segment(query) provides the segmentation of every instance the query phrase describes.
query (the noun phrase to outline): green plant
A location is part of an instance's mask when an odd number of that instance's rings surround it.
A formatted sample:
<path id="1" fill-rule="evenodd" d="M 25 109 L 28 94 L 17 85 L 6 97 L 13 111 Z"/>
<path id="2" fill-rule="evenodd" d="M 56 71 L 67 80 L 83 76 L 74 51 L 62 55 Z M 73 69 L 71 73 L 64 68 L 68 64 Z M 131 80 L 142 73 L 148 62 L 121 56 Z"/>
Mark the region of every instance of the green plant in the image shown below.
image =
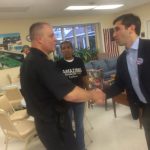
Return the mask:
<path id="1" fill-rule="evenodd" d="M 84 48 L 80 49 L 76 49 L 74 52 L 74 54 L 76 57 L 80 57 L 85 63 L 91 60 L 97 59 L 97 55 L 98 51 L 96 50 L 91 50 L 88 48 Z"/>
<path id="2" fill-rule="evenodd" d="M 58 61 L 63 58 L 61 57 L 63 56 L 58 55 L 54 55 L 54 61 Z"/>

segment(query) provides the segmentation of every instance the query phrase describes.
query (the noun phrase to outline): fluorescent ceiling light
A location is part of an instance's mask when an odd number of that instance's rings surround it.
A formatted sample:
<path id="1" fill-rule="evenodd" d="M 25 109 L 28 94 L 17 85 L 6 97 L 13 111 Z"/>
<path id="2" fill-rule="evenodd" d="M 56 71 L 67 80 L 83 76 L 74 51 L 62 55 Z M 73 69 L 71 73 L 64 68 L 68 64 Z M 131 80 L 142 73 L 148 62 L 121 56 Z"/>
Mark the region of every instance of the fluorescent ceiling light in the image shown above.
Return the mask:
<path id="1" fill-rule="evenodd" d="M 65 9 L 66 10 L 86 10 L 95 8 L 95 6 L 70 6 Z"/>
<path id="2" fill-rule="evenodd" d="M 116 4 L 114 5 L 103 5 L 97 6 L 93 9 L 115 9 L 123 6 L 123 4 Z"/>
<path id="3" fill-rule="evenodd" d="M 69 6 L 66 8 L 64 9 L 67 10 L 83 10 L 96 9 L 103 9 L 101 10 L 106 9 L 115 9 L 123 6 L 123 4 L 115 4 L 113 5 L 106 5 L 92 6 Z"/>

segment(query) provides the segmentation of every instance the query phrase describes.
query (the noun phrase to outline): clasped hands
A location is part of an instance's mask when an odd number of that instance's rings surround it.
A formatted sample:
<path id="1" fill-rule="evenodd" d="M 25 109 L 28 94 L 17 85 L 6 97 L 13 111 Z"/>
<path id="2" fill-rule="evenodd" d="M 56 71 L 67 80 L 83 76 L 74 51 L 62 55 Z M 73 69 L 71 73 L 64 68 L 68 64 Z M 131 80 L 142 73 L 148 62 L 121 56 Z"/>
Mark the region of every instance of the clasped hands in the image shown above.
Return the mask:
<path id="1" fill-rule="evenodd" d="M 91 90 L 92 96 L 92 102 L 96 103 L 97 104 L 104 104 L 105 102 L 106 96 L 104 92 L 100 89 L 96 88 L 96 89 Z"/>

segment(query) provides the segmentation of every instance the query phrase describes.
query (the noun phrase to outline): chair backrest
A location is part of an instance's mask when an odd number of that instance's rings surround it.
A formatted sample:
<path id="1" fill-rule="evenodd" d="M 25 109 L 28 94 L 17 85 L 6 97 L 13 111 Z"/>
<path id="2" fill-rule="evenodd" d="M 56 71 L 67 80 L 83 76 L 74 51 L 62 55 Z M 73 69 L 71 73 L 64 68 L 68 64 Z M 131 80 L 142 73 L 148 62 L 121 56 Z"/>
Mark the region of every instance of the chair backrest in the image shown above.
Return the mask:
<path id="1" fill-rule="evenodd" d="M 8 74 L 7 73 L 7 78 L 10 84 L 12 84 L 12 80 L 10 75 Z"/>
<path id="2" fill-rule="evenodd" d="M 14 108 L 12 106 L 9 102 L 8 98 L 4 95 L 2 96 L 0 96 L 0 109 L 2 109 L 8 113 L 11 114 L 15 112 Z"/>
<path id="3" fill-rule="evenodd" d="M 13 88 L 9 88 L 5 89 L 5 94 L 8 98 L 10 100 L 18 100 L 21 99 L 19 100 L 23 99 L 23 98 L 20 91 L 17 87 L 11 87 Z"/>
<path id="4" fill-rule="evenodd" d="M 13 124 L 13 123 L 10 119 L 7 113 L 5 113 L 7 112 L 1 109 L 0 110 L 0 125 L 2 129 L 2 130 L 6 136 L 10 136 L 9 135 L 16 137 L 20 137 L 19 133 L 18 132 Z"/>

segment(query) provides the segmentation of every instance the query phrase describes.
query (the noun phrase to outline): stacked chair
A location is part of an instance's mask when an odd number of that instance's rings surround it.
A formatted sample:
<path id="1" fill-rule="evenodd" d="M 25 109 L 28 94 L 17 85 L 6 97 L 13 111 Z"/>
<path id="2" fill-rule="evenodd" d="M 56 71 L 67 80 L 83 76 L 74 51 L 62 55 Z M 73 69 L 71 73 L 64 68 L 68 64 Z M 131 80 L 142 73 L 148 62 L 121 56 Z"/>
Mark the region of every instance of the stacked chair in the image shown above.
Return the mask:
<path id="1" fill-rule="evenodd" d="M 21 103 L 24 99 L 23 96 L 22 96 L 20 91 L 17 86 L 10 86 L 9 88 L 9 86 L 5 88 L 4 91 L 4 95 L 6 95 L 10 103 L 13 107 L 15 109 L 21 109 L 22 106 Z"/>
<path id="2" fill-rule="evenodd" d="M 25 141 L 25 148 L 23 149 L 27 150 L 28 149 L 28 145 L 31 145 L 31 142 L 37 135 L 35 128 L 34 121 L 27 113 L 27 110 L 25 109 L 26 105 L 24 104 L 24 100 L 23 96 L 22 96 L 18 86 L 10 84 L 10 85 L 3 87 L 2 90 L 0 97 L 0 127 L 2 130 L 5 136 L 5 150 L 9 149 L 8 148 L 9 140 L 12 139 L 16 139 L 20 140 Z M 23 104 L 25 105 L 22 105 Z M 38 140 L 38 137 L 37 138 Z"/>
<path id="3" fill-rule="evenodd" d="M 85 103 L 85 110 L 84 110 L 84 123 L 85 125 L 84 124 L 85 134 L 88 138 L 90 142 L 90 143 L 93 143 L 93 140 L 92 137 L 90 136 L 90 131 L 94 129 L 93 125 L 91 124 L 90 120 L 88 119 L 88 116 L 87 116 L 87 109 L 90 109 L 94 107 L 92 106 L 91 105 L 93 105 L 93 104 L 90 104 L 87 102 Z M 90 106 L 89 105 L 90 105 Z M 88 144 L 87 145 L 88 145 Z"/>
<path id="4" fill-rule="evenodd" d="M 0 96 L 0 109 L 1 109 L 7 112 L 7 114 L 11 117 L 9 118 L 13 121 L 24 119 L 28 117 L 27 110 L 25 109 L 20 110 L 16 111 L 15 110 L 9 100 L 6 95 L 2 95 L 4 96 Z"/>
<path id="5" fill-rule="evenodd" d="M 21 120 L 13 121 L 10 119 L 10 115 L 5 111 L 6 110 L 0 109 L 0 126 L 5 136 L 5 143 L 6 145 L 5 150 L 7 150 L 8 146 L 8 143 L 11 138 L 15 138 L 26 142 L 25 146 L 25 150 L 26 150 L 27 145 L 32 138 L 33 140 L 33 138 L 36 134 L 35 125 L 34 127 L 34 123 L 33 121 L 25 120 L 27 119 Z"/>

